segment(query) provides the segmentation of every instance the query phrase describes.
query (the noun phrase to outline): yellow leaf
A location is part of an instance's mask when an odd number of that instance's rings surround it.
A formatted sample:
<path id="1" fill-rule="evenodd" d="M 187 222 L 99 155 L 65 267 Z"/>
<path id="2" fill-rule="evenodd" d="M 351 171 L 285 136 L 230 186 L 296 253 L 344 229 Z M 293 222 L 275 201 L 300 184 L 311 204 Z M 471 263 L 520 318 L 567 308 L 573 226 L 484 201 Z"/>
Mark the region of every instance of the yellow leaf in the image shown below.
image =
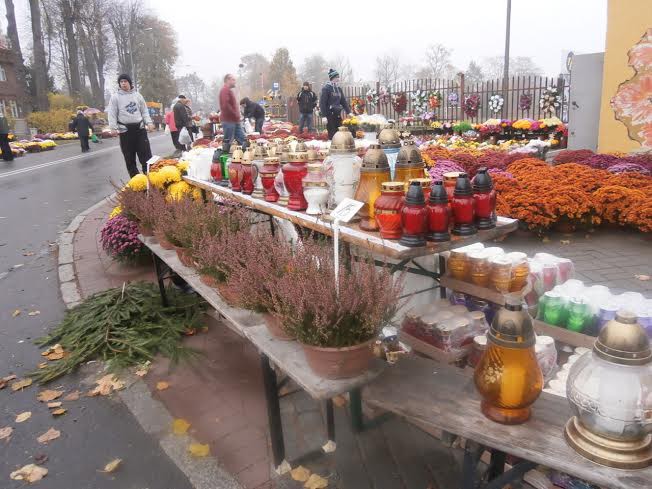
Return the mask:
<path id="1" fill-rule="evenodd" d="M 12 375 L 14 374 L 7 376 L 2 378 L 1 380 L 7 382 L 14 380 L 17 378 L 16 375 Z"/>
<path id="2" fill-rule="evenodd" d="M 75 391 L 67 395 L 62 399 L 65 401 L 74 401 L 79 400 L 80 396 L 80 391 Z"/>
<path id="3" fill-rule="evenodd" d="M 17 309 L 13 311 L 12 316 L 13 317 L 15 318 L 16 317 L 21 314 L 21 310 L 19 309 Z"/>
<path id="4" fill-rule="evenodd" d="M 62 403 L 63 402 L 49 402 L 48 404 L 47 402 L 47 407 L 51 409 L 61 407 Z"/>
<path id="5" fill-rule="evenodd" d="M 648 275 L 635 275 L 635 278 L 639 280 L 640 281 L 650 281 L 652 277 Z"/>
<path id="6" fill-rule="evenodd" d="M 115 471 L 118 468 L 122 461 L 121 459 L 115 459 L 110 462 L 106 464 L 104 468 L 101 472 L 107 473 L 111 473 Z"/>
<path id="7" fill-rule="evenodd" d="M 53 410 L 52 409 L 51 414 L 54 416 L 59 416 L 65 414 L 67 411 L 67 409 L 63 408 L 58 408 Z"/>
<path id="8" fill-rule="evenodd" d="M 29 419 L 32 415 L 32 413 L 28 411 L 29 412 L 25 412 L 21 413 L 16 417 L 15 422 L 17 423 L 21 423 Z"/>
<path id="9" fill-rule="evenodd" d="M 185 434 L 188 430 L 190 426 L 190 425 L 186 420 L 182 419 L 175 419 L 172 425 L 172 429 L 174 434 L 179 435 Z"/>
<path id="10" fill-rule="evenodd" d="M 61 432 L 53 428 L 50 428 L 49 430 L 37 438 L 37 441 L 42 444 L 46 444 L 51 441 L 52 441 L 60 437 Z"/>
<path id="11" fill-rule="evenodd" d="M 31 464 L 24 466 L 20 469 L 11 473 L 9 477 L 13 480 L 23 480 L 29 483 L 31 483 L 39 481 L 48 474 L 48 469 L 38 466 L 34 464 Z"/>
<path id="12" fill-rule="evenodd" d="M 9 441 L 11 435 L 13 431 L 13 427 L 3 427 L 5 428 L 0 428 L 0 441 L 5 440 Z"/>
<path id="13" fill-rule="evenodd" d="M 44 390 L 46 391 L 42 391 L 38 394 L 37 399 L 42 402 L 49 402 L 54 400 L 58 398 L 62 395 L 63 395 L 64 391 L 50 390 Z"/>
<path id="14" fill-rule="evenodd" d="M 28 316 L 35 316 L 40 315 L 40 311 L 38 310 L 34 310 L 36 311 L 32 311 L 28 312 Z"/>
<path id="15" fill-rule="evenodd" d="M 309 479 L 305 482 L 304 487 L 307 489 L 324 489 L 328 487 L 328 483 L 327 479 L 325 479 L 316 474 L 312 474 Z"/>
<path id="16" fill-rule="evenodd" d="M 32 379 L 30 378 L 25 378 L 12 384 L 11 387 L 14 392 L 20 390 L 24 389 L 32 384 Z"/>
<path id="17" fill-rule="evenodd" d="M 309 470 L 302 466 L 299 466 L 291 471 L 290 473 L 293 480 L 301 482 L 306 482 L 309 478 L 311 474 L 310 470 Z"/>
<path id="18" fill-rule="evenodd" d="M 146 369 L 140 369 L 135 371 L 135 375 L 139 376 L 140 377 L 144 377 L 148 372 L 148 370 Z"/>
<path id="19" fill-rule="evenodd" d="M 112 373 L 103 377 L 96 381 L 97 387 L 90 392 L 88 396 L 95 396 L 99 395 L 106 396 L 110 394 L 114 391 L 120 390 L 125 387 L 125 383 L 118 379 Z"/>
<path id="20" fill-rule="evenodd" d="M 48 354 L 47 353 L 46 357 L 48 360 L 53 361 L 62 359 L 64 357 L 64 353 L 62 352 L 53 352 Z"/>
<path id="21" fill-rule="evenodd" d="M 210 453 L 210 448 L 208 444 L 193 443 L 189 445 L 188 450 L 191 455 L 195 457 L 207 457 Z"/>
<path id="22" fill-rule="evenodd" d="M 170 385 L 168 384 L 170 383 L 163 381 L 161 381 L 156 384 L 156 388 L 158 391 L 162 391 L 168 389 Z"/>

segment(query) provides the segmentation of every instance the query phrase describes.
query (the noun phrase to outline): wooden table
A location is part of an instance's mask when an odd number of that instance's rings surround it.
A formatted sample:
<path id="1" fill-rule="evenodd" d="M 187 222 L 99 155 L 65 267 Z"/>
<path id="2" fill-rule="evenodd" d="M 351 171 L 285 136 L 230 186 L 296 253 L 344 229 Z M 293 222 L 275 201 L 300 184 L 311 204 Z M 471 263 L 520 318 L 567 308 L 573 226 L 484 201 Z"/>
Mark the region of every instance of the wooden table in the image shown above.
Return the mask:
<path id="1" fill-rule="evenodd" d="M 276 373 L 271 364 L 275 366 L 293 380 L 313 398 L 324 402 L 327 422 L 327 435 L 330 446 L 334 447 L 335 434 L 332 398 L 349 392 L 351 415 L 355 431 L 361 429 L 362 419 L 360 388 L 380 375 L 386 363 L 380 360 L 376 361 L 371 369 L 358 377 L 338 380 L 325 379 L 314 374 L 308 365 L 301 347 L 297 342 L 278 340 L 272 337 L 264 323 L 263 315 L 231 306 L 225 302 L 216 289 L 208 286 L 201 281 L 195 269 L 187 267 L 181 263 L 175 251 L 163 249 L 155 238 L 140 235 L 140 239 L 152 252 L 160 291 L 163 303 L 168 304 L 164 280 L 170 277 L 168 270 L 180 276 L 202 297 L 212 306 L 229 329 L 251 341 L 260 353 L 274 463 L 277 468 L 281 466 L 285 460 L 285 446 L 280 411 L 280 398 L 279 391 L 283 384 L 278 382 Z"/>
<path id="2" fill-rule="evenodd" d="M 506 473 L 493 481 L 485 488 L 500 488 L 515 475 L 521 475 L 537 463 L 577 477 L 606 488 L 621 489 L 648 489 L 652 487 L 652 467 L 639 470 L 619 470 L 594 463 L 576 453 L 564 440 L 564 425 L 572 415 L 567 400 L 544 392 L 533 406 L 532 418 L 524 424 L 512 426 L 501 425 L 486 418 L 480 411 L 480 397 L 469 374 L 457 368 L 418 357 L 411 356 L 403 358 L 396 364 L 387 368 L 382 377 L 365 387 L 365 401 L 370 404 L 395 413 L 407 419 L 427 426 L 456 434 L 477 443 L 479 447 L 467 442 L 464 489 L 475 487 L 475 464 L 485 447 L 493 450 L 497 460 L 504 460 L 505 453 L 531 462 L 524 465 L 518 464 L 514 467 L 515 473 Z"/>

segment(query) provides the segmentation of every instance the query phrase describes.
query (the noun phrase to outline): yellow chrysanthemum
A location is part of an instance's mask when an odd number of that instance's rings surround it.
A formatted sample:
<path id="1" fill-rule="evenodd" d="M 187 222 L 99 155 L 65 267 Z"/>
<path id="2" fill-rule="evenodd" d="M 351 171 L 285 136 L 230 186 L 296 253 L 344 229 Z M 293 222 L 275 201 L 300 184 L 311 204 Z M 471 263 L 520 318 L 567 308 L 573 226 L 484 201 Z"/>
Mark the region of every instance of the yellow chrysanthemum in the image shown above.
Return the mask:
<path id="1" fill-rule="evenodd" d="M 179 169 L 175 166 L 166 166 L 157 171 L 164 177 L 165 183 L 172 183 L 181 181 L 181 173 Z"/>
<path id="2" fill-rule="evenodd" d="M 193 186 L 192 187 L 192 198 L 196 201 L 202 201 L 203 199 L 202 193 L 200 188 Z"/>
<path id="3" fill-rule="evenodd" d="M 187 195 L 192 193 L 192 187 L 188 183 L 183 181 L 173 183 L 168 187 L 168 191 L 167 200 L 169 201 L 180 200 Z"/>
<path id="4" fill-rule="evenodd" d="M 189 162 L 187 161 L 179 161 L 176 165 L 176 166 L 182 173 L 187 172 L 189 166 Z"/>
<path id="5" fill-rule="evenodd" d="M 134 191 L 143 191 L 147 189 L 148 182 L 147 181 L 147 176 L 139 173 L 130 179 L 128 183 L 127 182 L 127 187 Z"/>
<path id="6" fill-rule="evenodd" d="M 111 219 L 122 213 L 122 209 L 121 206 L 116 206 L 111 212 L 109 215 L 109 219 Z"/>
<path id="7" fill-rule="evenodd" d="M 150 182 L 150 183 L 154 188 L 161 189 L 165 186 L 165 178 L 163 174 L 160 173 L 162 172 L 157 171 L 153 172 L 151 170 L 148 175 Z"/>

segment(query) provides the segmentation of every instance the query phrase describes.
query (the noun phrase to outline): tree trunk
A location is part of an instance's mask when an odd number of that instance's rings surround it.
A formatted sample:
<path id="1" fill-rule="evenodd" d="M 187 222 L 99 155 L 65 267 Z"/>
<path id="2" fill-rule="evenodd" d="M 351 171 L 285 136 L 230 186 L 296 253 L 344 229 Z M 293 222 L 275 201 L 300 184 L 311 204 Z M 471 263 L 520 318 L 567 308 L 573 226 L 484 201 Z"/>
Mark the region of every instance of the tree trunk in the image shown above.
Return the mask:
<path id="1" fill-rule="evenodd" d="M 70 0 L 61 0 L 61 9 L 68 48 L 68 61 L 70 76 L 70 95 L 78 102 L 81 94 L 81 83 L 79 63 L 79 53 L 76 35 L 74 29 L 74 20 L 76 16 L 71 5 Z"/>
<path id="2" fill-rule="evenodd" d="M 31 22 L 33 42 L 33 80 L 36 94 L 35 99 L 35 109 L 46 112 L 49 108 L 49 102 L 47 97 L 48 81 L 47 69 L 41 22 L 40 4 L 38 0 L 29 0 L 31 17 Z"/>
<path id="3" fill-rule="evenodd" d="M 31 111 L 31 98 L 28 92 L 26 80 L 27 71 L 24 62 L 18 34 L 13 0 L 5 0 L 7 24 L 7 33 L 10 43 L 11 48 L 14 54 L 19 93 L 18 96 L 19 107 L 26 113 Z"/>
<path id="4" fill-rule="evenodd" d="M 103 92 L 101 92 L 94 57 L 92 51 L 92 47 L 80 22 L 77 22 L 77 31 L 82 48 L 84 59 L 85 70 L 90 82 L 92 96 L 93 98 L 92 102 L 94 107 L 98 107 L 103 100 Z"/>

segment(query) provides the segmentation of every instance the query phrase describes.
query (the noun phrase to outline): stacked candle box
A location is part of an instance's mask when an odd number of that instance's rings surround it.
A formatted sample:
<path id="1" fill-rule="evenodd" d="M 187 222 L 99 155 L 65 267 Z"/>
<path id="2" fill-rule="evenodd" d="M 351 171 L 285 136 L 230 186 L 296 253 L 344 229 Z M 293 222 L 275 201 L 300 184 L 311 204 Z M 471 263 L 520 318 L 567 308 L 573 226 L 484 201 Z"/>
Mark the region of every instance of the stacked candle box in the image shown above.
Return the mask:
<path id="1" fill-rule="evenodd" d="M 566 328 L 573 331 L 596 336 L 607 322 L 615 318 L 616 312 L 620 310 L 630 311 L 637 316 L 639 324 L 644 327 L 649 337 L 652 337 L 652 299 L 646 299 L 642 294 L 634 292 L 627 292 L 620 294 L 614 294 L 605 286 L 599 285 L 587 286 L 579 280 L 571 279 L 560 285 L 556 286 L 544 294 L 539 303 L 537 318 L 549 324 Z"/>

